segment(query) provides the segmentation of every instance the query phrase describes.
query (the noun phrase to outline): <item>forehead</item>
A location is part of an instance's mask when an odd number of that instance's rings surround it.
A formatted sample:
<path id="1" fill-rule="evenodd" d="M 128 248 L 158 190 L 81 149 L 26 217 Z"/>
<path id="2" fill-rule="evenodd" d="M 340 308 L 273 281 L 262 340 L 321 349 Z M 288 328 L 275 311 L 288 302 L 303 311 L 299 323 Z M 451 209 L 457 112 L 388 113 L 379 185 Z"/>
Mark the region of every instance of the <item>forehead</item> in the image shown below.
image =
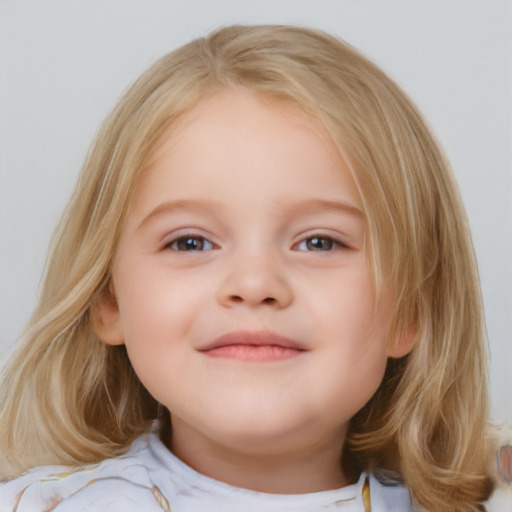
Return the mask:
<path id="1" fill-rule="evenodd" d="M 155 161 L 179 142 L 185 140 L 196 139 L 204 134 L 210 137 L 213 131 L 220 136 L 225 135 L 232 137 L 234 129 L 240 133 L 237 143 L 245 136 L 252 135 L 252 131 L 262 123 L 266 124 L 267 130 L 274 128 L 282 129 L 284 125 L 295 130 L 301 130 L 310 134 L 314 133 L 319 139 L 327 141 L 328 137 L 325 131 L 317 120 L 311 116 L 307 115 L 299 105 L 291 99 L 272 97 L 267 94 L 261 94 L 242 87 L 233 88 L 225 87 L 203 98 L 168 128 L 156 142 L 148 158 L 146 167 L 149 168 Z M 280 132 L 280 139 L 286 140 L 286 132 Z"/>
<path id="2" fill-rule="evenodd" d="M 199 188 L 206 183 L 214 184 L 222 179 L 229 179 L 231 189 L 246 188 L 248 184 L 270 185 L 279 176 L 292 182 L 296 188 L 305 183 L 314 175 L 314 181 L 320 185 L 336 187 L 341 181 L 357 203 L 358 197 L 351 174 L 337 149 L 319 123 L 290 102 L 261 96 L 245 89 L 226 89 L 204 99 L 165 132 L 153 149 L 148 159 L 138 190 L 148 188 L 149 184 L 167 175 L 167 183 L 194 185 Z M 202 174 L 200 184 L 196 180 L 198 172 Z M 266 194 L 272 192 L 268 187 Z"/>

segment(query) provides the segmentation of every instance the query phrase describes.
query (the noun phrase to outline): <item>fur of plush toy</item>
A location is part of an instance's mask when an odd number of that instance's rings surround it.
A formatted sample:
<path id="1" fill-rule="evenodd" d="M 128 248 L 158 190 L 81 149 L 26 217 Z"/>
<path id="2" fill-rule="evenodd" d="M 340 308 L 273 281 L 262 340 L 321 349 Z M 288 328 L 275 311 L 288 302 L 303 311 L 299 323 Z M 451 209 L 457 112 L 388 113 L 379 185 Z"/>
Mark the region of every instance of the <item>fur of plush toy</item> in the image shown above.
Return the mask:
<path id="1" fill-rule="evenodd" d="M 512 422 L 497 430 L 498 448 L 495 461 L 493 465 L 496 476 L 497 485 L 495 491 L 486 505 L 487 512 L 512 512 Z"/>

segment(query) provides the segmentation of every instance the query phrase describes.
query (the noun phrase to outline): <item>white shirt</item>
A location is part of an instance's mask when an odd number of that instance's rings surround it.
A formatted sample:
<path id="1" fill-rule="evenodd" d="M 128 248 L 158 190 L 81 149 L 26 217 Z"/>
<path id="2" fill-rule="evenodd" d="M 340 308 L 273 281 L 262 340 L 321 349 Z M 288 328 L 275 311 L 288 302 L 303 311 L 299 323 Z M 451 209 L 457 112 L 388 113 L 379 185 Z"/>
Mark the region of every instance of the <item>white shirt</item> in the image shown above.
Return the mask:
<path id="1" fill-rule="evenodd" d="M 408 491 L 402 486 L 385 486 L 372 476 L 362 475 L 356 484 L 334 490 L 296 495 L 269 494 L 235 487 L 200 474 L 172 454 L 162 443 L 156 434 L 141 435 L 124 455 L 106 460 L 98 464 L 71 469 L 64 466 L 48 466 L 36 468 L 14 479 L 0 483 L 0 512 L 160 512 L 164 511 L 181 512 L 329 512 L 408 512 L 412 508 Z M 366 478 L 369 483 L 371 509 L 365 507 L 362 496 Z"/>

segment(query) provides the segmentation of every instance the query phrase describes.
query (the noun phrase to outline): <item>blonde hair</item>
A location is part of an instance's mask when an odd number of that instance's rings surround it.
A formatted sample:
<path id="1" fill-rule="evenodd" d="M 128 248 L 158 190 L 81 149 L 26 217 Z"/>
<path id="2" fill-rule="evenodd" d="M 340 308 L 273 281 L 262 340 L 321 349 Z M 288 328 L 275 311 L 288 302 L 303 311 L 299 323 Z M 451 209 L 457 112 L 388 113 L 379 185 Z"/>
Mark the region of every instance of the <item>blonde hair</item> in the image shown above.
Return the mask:
<path id="1" fill-rule="evenodd" d="M 54 238 L 40 301 L 25 333 L 24 342 L 5 373 L 1 385 L 0 444 L 5 474 L 12 475 L 36 465 L 56 463 L 73 465 L 105 459 L 122 451 L 157 418 L 165 422 L 169 412 L 149 395 L 135 375 L 123 346 L 106 346 L 94 334 L 91 323 L 91 307 L 110 281 L 110 270 L 120 231 L 135 187 L 151 151 L 162 134 L 203 98 L 228 87 L 245 87 L 265 97 L 291 102 L 321 123 L 351 169 L 368 219 L 369 253 L 378 289 L 384 279 L 395 295 L 394 335 L 410 330 L 416 337 L 415 349 L 405 358 L 390 361 L 383 382 L 374 397 L 352 420 L 344 452 L 354 470 L 397 471 L 418 503 L 427 510 L 474 511 L 489 495 L 492 485 L 488 474 L 489 446 L 486 429 L 488 415 L 486 338 L 478 278 L 468 225 L 456 186 L 445 161 L 423 120 L 402 91 L 378 68 L 345 43 L 323 33 L 289 26 L 226 27 L 188 44 L 159 60 L 131 87 L 103 125 L 90 152 L 74 194 Z"/>

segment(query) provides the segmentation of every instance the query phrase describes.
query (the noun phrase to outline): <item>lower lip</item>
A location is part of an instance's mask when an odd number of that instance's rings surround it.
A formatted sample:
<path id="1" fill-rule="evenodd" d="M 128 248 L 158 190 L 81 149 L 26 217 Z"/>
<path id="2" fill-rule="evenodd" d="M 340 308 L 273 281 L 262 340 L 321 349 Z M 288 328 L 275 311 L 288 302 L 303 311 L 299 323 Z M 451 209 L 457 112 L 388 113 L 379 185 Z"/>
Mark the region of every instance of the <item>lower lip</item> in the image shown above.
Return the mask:
<path id="1" fill-rule="evenodd" d="M 301 350 L 273 345 L 243 345 L 231 344 L 203 351 L 205 355 L 215 358 L 221 358 L 247 362 L 260 362 L 279 361 L 289 359 L 298 355 L 302 352 Z"/>

